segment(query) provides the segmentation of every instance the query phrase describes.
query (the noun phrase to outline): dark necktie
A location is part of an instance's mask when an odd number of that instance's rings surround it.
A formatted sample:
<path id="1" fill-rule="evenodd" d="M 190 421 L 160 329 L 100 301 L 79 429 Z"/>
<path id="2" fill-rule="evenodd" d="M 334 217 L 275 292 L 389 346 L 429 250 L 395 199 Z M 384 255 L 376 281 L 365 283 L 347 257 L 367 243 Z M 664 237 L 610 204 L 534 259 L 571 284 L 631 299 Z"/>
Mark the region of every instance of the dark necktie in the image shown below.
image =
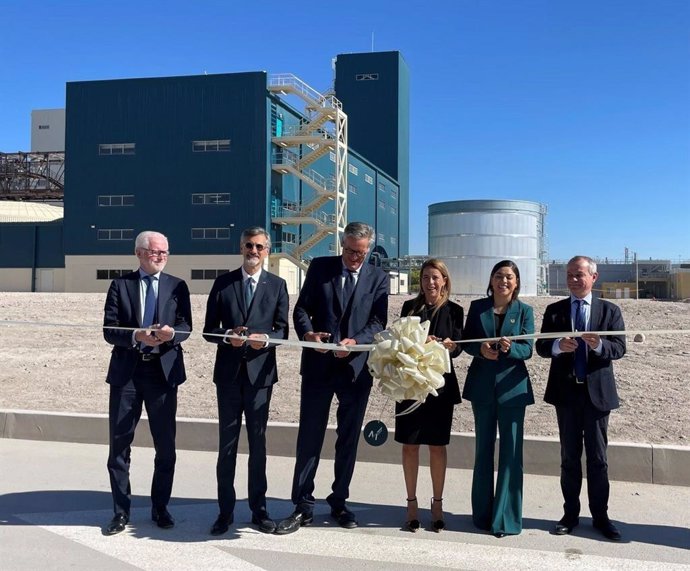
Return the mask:
<path id="1" fill-rule="evenodd" d="M 575 360 L 574 369 L 577 379 L 584 380 L 587 375 L 587 347 L 583 339 L 579 337 L 577 339 L 578 346 L 575 352 Z M 585 304 L 584 300 L 575 300 L 576 306 L 574 327 L 576 331 L 581 332 L 586 331 L 586 323 Z"/>
<path id="2" fill-rule="evenodd" d="M 354 272 L 348 269 L 347 271 L 343 286 L 342 301 L 342 307 L 344 311 L 348 304 L 352 295 L 356 285 L 354 277 Z"/>
<path id="3" fill-rule="evenodd" d="M 147 275 L 143 278 L 147 285 L 145 298 L 143 318 L 142 321 L 142 327 L 146 328 L 154 324 L 156 311 L 156 297 L 153 285 L 153 278 Z"/>
<path id="4" fill-rule="evenodd" d="M 153 285 L 153 278 L 147 275 L 143 279 L 146 284 L 147 284 L 144 305 L 144 311 L 142 321 L 142 327 L 149 327 L 155 323 L 156 311 L 156 297 Z M 153 351 L 153 347 L 142 344 L 141 351 L 144 353 L 150 353 Z"/>
<path id="5" fill-rule="evenodd" d="M 247 278 L 245 285 L 245 306 L 248 312 L 251 305 L 254 293 L 254 282 L 252 278 Z"/>

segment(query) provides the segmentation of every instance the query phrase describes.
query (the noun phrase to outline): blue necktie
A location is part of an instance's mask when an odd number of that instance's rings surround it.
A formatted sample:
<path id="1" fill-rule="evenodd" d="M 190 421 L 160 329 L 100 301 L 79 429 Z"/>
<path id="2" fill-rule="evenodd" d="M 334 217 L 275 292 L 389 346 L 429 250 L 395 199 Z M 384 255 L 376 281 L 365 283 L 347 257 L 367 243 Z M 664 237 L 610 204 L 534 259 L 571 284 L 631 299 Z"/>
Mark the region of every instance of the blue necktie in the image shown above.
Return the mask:
<path id="1" fill-rule="evenodd" d="M 142 327 L 146 328 L 154 324 L 156 311 L 156 297 L 153 285 L 153 278 L 147 275 L 143 278 L 147 285 L 142 323 Z"/>
<path id="2" fill-rule="evenodd" d="M 577 338 L 578 346 L 575 352 L 574 372 L 578 380 L 584 380 L 587 375 L 587 347 L 583 339 L 579 337 Z M 576 300 L 575 302 L 577 305 L 575 315 L 575 330 L 581 332 L 586 331 L 586 323 L 585 304 L 584 300 Z"/>
<path id="3" fill-rule="evenodd" d="M 349 302 L 356 285 L 354 277 L 354 272 L 348 269 L 344 282 L 343 286 L 342 299 L 342 307 L 344 311 L 347 306 Z"/>
<path id="4" fill-rule="evenodd" d="M 245 305 L 247 312 L 251 305 L 254 293 L 254 282 L 252 278 L 247 278 L 245 286 Z"/>

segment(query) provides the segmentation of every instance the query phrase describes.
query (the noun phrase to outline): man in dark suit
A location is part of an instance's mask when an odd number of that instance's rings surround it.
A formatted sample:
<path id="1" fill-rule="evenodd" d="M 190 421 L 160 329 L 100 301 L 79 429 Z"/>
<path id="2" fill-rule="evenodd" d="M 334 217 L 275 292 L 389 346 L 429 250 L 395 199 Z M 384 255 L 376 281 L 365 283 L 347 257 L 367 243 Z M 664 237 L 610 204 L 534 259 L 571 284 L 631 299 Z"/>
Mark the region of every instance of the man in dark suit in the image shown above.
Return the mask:
<path id="1" fill-rule="evenodd" d="M 115 514 L 104 531 L 109 535 L 122 532 L 129 521 L 131 501 L 129 472 L 131 445 L 144 404 L 156 452 L 151 492 L 152 518 L 160 528 L 172 528 L 175 522 L 166 507 L 171 496 L 176 455 L 175 451 L 177 388 L 186 379 L 181 342 L 187 339 L 192 329 L 192 322 L 189 289 L 184 281 L 162 272 L 168 260 L 168 239 L 158 232 L 147 231 L 139 234 L 135 241 L 135 252 L 140 268 L 112 281 L 106 298 L 104 314 L 104 338 L 113 348 L 106 381 L 110 384 L 109 411 L 109 449 L 108 466 Z M 108 326 L 137 329 L 112 329 Z"/>
<path id="2" fill-rule="evenodd" d="M 331 494 L 327 497 L 332 516 L 343 528 L 357 527 L 355 516 L 346 506 L 351 479 L 354 471 L 358 441 L 373 379 L 367 368 L 368 353 L 341 351 L 331 352 L 305 348 L 302 353 L 301 370 L 302 375 L 300 417 L 292 495 L 295 510 L 289 517 L 278 524 L 277 534 L 288 534 L 312 522 L 315 499 L 313 495 L 315 477 L 327 426 L 332 398 L 337 395 L 337 438 L 335 448 L 335 476 Z M 375 238 L 374 230 L 366 224 L 355 222 L 347 225 L 342 238 L 342 256 L 316 258 L 311 263 L 293 313 L 295 329 L 299 339 L 312 342 L 332 341 L 343 346 L 372 343 L 374 335 L 384 329 L 387 318 L 388 277 L 382 270 L 365 262 Z"/>
<path id="3" fill-rule="evenodd" d="M 620 406 L 611 362 L 624 356 L 626 349 L 625 335 L 611 335 L 601 336 L 596 333 L 585 333 L 579 338 L 540 339 L 535 343 L 539 356 L 552 359 L 544 400 L 556 407 L 561 449 L 561 486 L 564 499 L 564 515 L 555 528 L 556 535 L 569 534 L 579 523 L 582 477 L 581 460 L 583 445 L 586 452 L 587 482 L 589 505 L 594 527 L 610 540 L 621 540 L 621 534 L 608 515 L 609 486 L 607 456 L 607 430 L 610 411 Z M 575 256 L 567 264 L 567 283 L 571 296 L 546 307 L 541 330 L 544 334 L 565 331 L 624 331 L 624 322 L 618 306 L 592 296 L 592 288 L 598 276 L 596 263 L 587 256 Z"/>
<path id="4" fill-rule="evenodd" d="M 268 513 L 266 503 L 267 482 L 266 473 L 266 431 L 273 384 L 277 382 L 276 347 L 267 345 L 266 339 L 286 339 L 288 335 L 288 297 L 286 284 L 284 280 L 262 269 L 263 262 L 268 256 L 271 244 L 270 236 L 263 228 L 253 227 L 242 231 L 240 248 L 243 260 L 242 267 L 217 278 L 208 297 L 204 329 L 206 340 L 218 344 L 213 379 L 216 385 L 219 419 L 219 451 L 217 465 L 218 500 L 220 512 L 211 529 L 211 535 L 220 535 L 226 532 L 233 521 L 236 496 L 234 483 L 238 445 L 243 413 L 245 417 L 249 448 L 248 471 L 248 499 L 253 521 L 263 533 L 274 533 L 276 525 Z M 230 334 L 241 335 L 247 339 L 228 338 Z"/>

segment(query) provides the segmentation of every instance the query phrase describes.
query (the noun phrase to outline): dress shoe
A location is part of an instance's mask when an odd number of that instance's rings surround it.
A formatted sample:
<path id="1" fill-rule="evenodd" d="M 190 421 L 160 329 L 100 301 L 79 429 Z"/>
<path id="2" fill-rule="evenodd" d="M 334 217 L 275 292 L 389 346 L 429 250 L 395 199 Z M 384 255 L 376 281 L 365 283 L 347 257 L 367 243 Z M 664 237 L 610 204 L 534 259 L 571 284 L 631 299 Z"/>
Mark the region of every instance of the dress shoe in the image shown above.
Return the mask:
<path id="1" fill-rule="evenodd" d="M 112 519 L 107 526 L 105 530 L 106 535 L 114 535 L 120 533 L 125 530 L 126 526 L 129 522 L 129 518 L 128 514 L 122 513 L 116 513 Z"/>
<path id="2" fill-rule="evenodd" d="M 410 515 L 410 511 L 416 515 L 417 511 L 417 498 L 415 497 L 411 499 L 407 499 L 408 519 L 405 523 L 403 529 L 410 532 L 415 533 L 420 529 L 421 525 L 419 520 L 415 517 L 411 518 Z"/>
<path id="3" fill-rule="evenodd" d="M 355 529 L 358 525 L 354 513 L 350 511 L 347 507 L 344 507 L 340 509 L 331 509 L 331 515 L 337 522 L 340 526 L 346 529 Z"/>
<path id="4" fill-rule="evenodd" d="M 563 517 L 556 525 L 554 532 L 557 535 L 566 535 L 570 534 L 573 530 L 579 523 L 579 519 L 574 519 Z"/>
<path id="5" fill-rule="evenodd" d="M 433 516 L 432 515 L 431 528 L 434 532 L 439 533 L 445 528 L 445 522 L 442 516 L 440 519 L 433 520 Z M 432 497 L 431 502 L 431 510 L 433 514 L 433 510 L 434 504 L 440 504 L 442 508 L 442 503 L 443 499 L 441 498 L 439 499 Z"/>
<path id="6" fill-rule="evenodd" d="M 603 520 L 593 520 L 593 527 L 598 530 L 608 539 L 612 541 L 619 541 L 622 539 L 622 535 L 616 526 L 608 519 Z"/>
<path id="7" fill-rule="evenodd" d="M 260 532 L 270 534 L 275 532 L 277 527 L 275 521 L 270 518 L 269 514 L 265 511 L 260 511 L 262 512 L 257 512 L 252 515 L 252 524 L 257 525 Z"/>
<path id="8" fill-rule="evenodd" d="M 211 529 L 210 534 L 216 536 L 224 534 L 228 531 L 230 525 L 232 525 L 234 518 L 233 514 L 227 515 L 219 514 Z"/>
<path id="9" fill-rule="evenodd" d="M 175 523 L 173 518 L 166 508 L 153 508 L 151 515 L 152 520 L 156 523 L 159 528 L 165 529 L 169 529 L 174 527 Z"/>
<path id="10" fill-rule="evenodd" d="M 275 531 L 276 534 L 281 535 L 289 534 L 297 531 L 301 527 L 310 525 L 313 521 L 313 514 L 296 510 L 287 518 L 279 522 Z"/>

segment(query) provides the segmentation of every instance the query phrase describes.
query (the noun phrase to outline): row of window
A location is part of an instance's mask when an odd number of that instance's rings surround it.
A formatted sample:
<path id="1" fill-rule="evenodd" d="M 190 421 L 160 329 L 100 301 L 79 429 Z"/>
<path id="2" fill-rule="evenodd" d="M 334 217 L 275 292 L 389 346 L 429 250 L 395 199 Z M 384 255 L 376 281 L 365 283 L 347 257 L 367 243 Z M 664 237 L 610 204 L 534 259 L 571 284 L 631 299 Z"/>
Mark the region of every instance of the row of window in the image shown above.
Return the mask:
<path id="1" fill-rule="evenodd" d="M 226 240 L 230 240 L 230 228 L 191 228 L 191 238 L 209 240 L 209 239 Z M 134 239 L 134 229 L 99 229 L 97 233 L 97 239 L 101 241 L 121 241 Z"/>
<path id="2" fill-rule="evenodd" d="M 230 151 L 231 145 L 230 139 L 218 139 L 214 140 L 196 140 L 192 142 L 192 152 L 215 152 Z M 98 144 L 99 155 L 132 155 L 136 154 L 136 143 L 109 143 L 107 144 Z"/>
<path id="3" fill-rule="evenodd" d="M 193 193 L 191 196 L 191 203 L 194 205 L 207 205 L 230 204 L 230 193 Z M 98 195 L 98 207 L 111 207 L 134 206 L 134 195 Z"/>
<path id="4" fill-rule="evenodd" d="M 191 280 L 213 280 L 225 273 L 229 272 L 229 269 L 191 269 Z M 115 279 L 132 272 L 132 268 L 128 269 L 97 269 L 96 274 L 97 280 L 110 280 Z"/>

